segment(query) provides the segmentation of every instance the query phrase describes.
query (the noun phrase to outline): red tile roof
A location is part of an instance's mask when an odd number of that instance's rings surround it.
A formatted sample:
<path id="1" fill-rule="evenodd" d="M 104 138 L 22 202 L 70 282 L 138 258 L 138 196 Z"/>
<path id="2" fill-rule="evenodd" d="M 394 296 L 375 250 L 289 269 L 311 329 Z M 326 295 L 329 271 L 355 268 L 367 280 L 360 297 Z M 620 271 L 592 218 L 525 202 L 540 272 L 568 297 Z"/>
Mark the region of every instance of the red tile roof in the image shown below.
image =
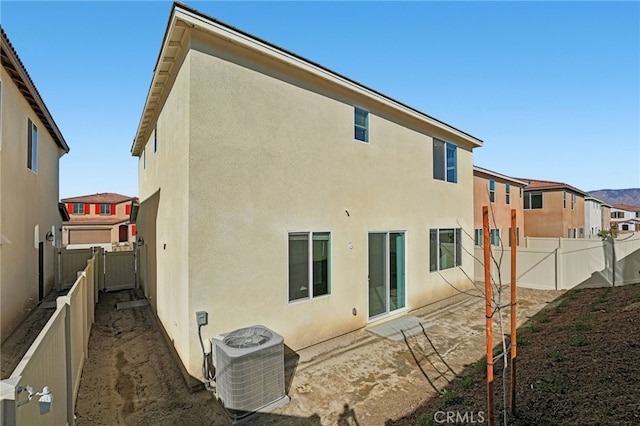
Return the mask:
<path id="1" fill-rule="evenodd" d="M 117 204 L 128 201 L 132 200 L 137 201 L 137 197 L 132 197 L 115 193 L 96 193 L 98 194 L 80 196 L 63 199 L 61 201 L 65 203 L 73 202 L 84 203 L 91 203 L 98 204 L 102 203 L 107 204 Z"/>
<path id="2" fill-rule="evenodd" d="M 640 207 L 627 205 L 625 204 L 616 204 L 611 207 L 621 210 L 624 210 L 632 212 L 636 212 L 640 211 Z"/>
<path id="3" fill-rule="evenodd" d="M 545 190 L 566 189 L 577 193 L 585 197 L 590 195 L 584 191 L 562 182 L 558 182 L 542 180 L 536 180 L 521 178 L 517 179 L 527 182 L 528 184 L 524 189 L 525 191 L 536 190 Z"/>

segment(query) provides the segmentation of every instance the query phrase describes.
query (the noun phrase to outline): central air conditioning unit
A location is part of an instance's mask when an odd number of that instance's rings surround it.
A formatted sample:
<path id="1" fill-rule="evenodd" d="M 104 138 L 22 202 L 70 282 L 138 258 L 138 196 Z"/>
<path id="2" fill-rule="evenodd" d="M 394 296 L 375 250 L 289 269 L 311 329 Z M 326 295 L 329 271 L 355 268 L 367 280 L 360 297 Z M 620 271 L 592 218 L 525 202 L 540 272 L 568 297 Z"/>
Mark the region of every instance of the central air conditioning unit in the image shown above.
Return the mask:
<path id="1" fill-rule="evenodd" d="M 285 393 L 284 354 L 283 337 L 263 326 L 251 326 L 213 337 L 212 342 L 214 350 L 214 365 L 216 372 L 216 396 L 228 411 L 249 413 L 259 411 L 266 411 L 290 402 Z M 235 418 L 243 417 L 242 413 L 229 413 Z"/>

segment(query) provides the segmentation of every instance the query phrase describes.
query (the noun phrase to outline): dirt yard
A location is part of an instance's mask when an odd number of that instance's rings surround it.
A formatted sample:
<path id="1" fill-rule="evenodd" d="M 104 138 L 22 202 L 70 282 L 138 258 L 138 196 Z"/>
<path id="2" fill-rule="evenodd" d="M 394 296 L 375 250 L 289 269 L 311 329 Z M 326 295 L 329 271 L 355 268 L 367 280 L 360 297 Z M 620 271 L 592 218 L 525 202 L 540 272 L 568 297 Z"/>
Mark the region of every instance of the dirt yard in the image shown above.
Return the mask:
<path id="1" fill-rule="evenodd" d="M 508 419 L 509 425 L 636 425 L 640 424 L 640 329 L 640 284 L 623 287 L 575 290 L 568 292 L 535 316 L 518 330 L 517 393 L 516 405 L 517 415 Z M 436 398 L 427 401 L 402 419 L 387 422 L 387 426 L 438 425 L 445 418 L 447 412 L 466 414 L 469 421 L 473 412 L 476 419 L 487 418 L 485 361 L 481 360 L 470 365 Z M 503 363 L 496 364 L 495 395 L 497 424 L 502 424 L 503 402 L 502 381 Z"/>
<path id="2" fill-rule="evenodd" d="M 408 337 L 406 341 L 392 341 L 374 336 L 365 329 L 301 351 L 287 362 L 286 385 L 291 401 L 288 405 L 249 420 L 248 425 L 376 425 L 397 426 L 441 424 L 447 413 L 467 413 L 466 424 L 486 421 L 486 413 L 483 351 L 484 327 L 482 299 L 468 298 L 443 309 L 424 309 L 411 313 L 432 324 L 424 336 L 420 333 Z M 601 424 L 640 425 L 640 392 L 636 384 L 640 374 L 640 284 L 618 288 L 572 290 L 567 293 L 520 290 L 518 345 L 517 416 L 508 418 L 512 425 Z M 76 406 L 77 425 L 229 425 L 230 421 L 211 393 L 204 391 L 190 393 L 164 341 L 153 314 L 148 306 L 118 310 L 115 304 L 137 299 L 131 290 L 109 293 L 101 293 Z M 2 347 L 2 372 L 10 372 L 37 333 L 37 324 L 46 322 L 51 310 L 38 309 Z M 497 361 L 495 386 L 496 422 L 502 425 L 502 364 Z"/>

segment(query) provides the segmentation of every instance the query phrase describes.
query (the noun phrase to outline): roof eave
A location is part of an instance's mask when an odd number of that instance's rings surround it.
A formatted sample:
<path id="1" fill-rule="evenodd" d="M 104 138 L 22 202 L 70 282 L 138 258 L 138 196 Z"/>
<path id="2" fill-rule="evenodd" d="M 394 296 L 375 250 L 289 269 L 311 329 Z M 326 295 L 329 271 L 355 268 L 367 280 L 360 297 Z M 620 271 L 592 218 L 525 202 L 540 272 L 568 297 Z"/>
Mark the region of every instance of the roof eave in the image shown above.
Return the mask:
<path id="1" fill-rule="evenodd" d="M 258 52 L 271 58 L 306 71 L 317 77 L 346 88 L 395 110 L 407 116 L 417 119 L 428 127 L 437 129 L 439 133 L 464 141 L 473 148 L 480 147 L 484 144 L 482 140 L 411 107 L 302 57 L 273 44 L 217 20 L 182 4 L 174 3 L 155 68 L 154 73 L 143 111 L 131 149 L 132 156 L 140 156 L 147 139 L 151 133 L 150 125 L 157 113 L 154 109 L 160 105 L 160 100 L 167 89 L 160 81 L 159 74 L 161 65 L 165 60 L 166 53 L 172 42 L 172 34 L 178 28 L 198 27 L 203 30 L 233 42 L 250 50 Z M 156 102 L 151 98 L 154 91 L 158 93 Z M 171 79 L 167 77 L 162 80 L 167 83 Z M 185 48 L 185 44 L 181 44 L 179 48 Z"/>

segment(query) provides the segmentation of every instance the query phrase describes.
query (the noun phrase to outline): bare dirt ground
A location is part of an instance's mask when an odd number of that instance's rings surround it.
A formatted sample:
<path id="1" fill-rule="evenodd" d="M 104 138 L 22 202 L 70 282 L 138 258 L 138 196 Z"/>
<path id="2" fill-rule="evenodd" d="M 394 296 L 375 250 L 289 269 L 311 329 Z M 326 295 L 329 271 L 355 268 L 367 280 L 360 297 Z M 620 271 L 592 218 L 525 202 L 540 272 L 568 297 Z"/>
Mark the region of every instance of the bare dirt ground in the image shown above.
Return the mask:
<path id="1" fill-rule="evenodd" d="M 247 421 L 248 425 L 418 425 L 441 424 L 432 417 L 437 411 L 486 412 L 483 352 L 484 320 L 482 299 L 468 297 L 451 306 L 440 309 L 427 308 L 410 313 L 432 324 L 426 331 L 408 337 L 406 342 L 384 339 L 362 330 L 304 350 L 287 357 L 286 389 L 291 403 L 268 414 L 261 414 Z M 549 424 L 640 424 L 640 396 L 637 385 L 640 374 L 640 285 L 619 288 L 574 290 L 567 293 L 519 289 L 519 321 L 518 394 L 518 416 L 508 422 L 516 425 Z M 76 413 L 77 425 L 230 425 L 229 420 L 220 405 L 208 391 L 190 392 L 148 306 L 117 310 L 116 303 L 136 299 L 132 290 L 101 294 L 80 387 Z M 495 399 L 497 423 L 501 424 L 502 400 L 501 363 L 496 365 Z"/>
<path id="2" fill-rule="evenodd" d="M 287 392 L 291 399 L 290 403 L 267 414 L 261 414 L 248 420 L 248 425 L 379 425 L 402 418 L 434 396 L 468 363 L 477 360 L 482 355 L 483 328 L 482 299 L 465 297 L 455 305 L 436 310 L 426 309 L 411 313 L 432 324 L 427 331 L 435 347 L 430 347 L 426 338 L 421 333 L 408 337 L 407 341 L 393 341 L 375 336 L 364 329 L 301 351 L 287 358 Z M 110 293 L 101 293 L 89 346 L 89 358 L 86 362 L 81 382 L 76 412 L 78 425 L 145 424 L 172 425 L 226 425 L 231 423 L 210 392 L 189 392 L 174 360 L 167 349 L 149 306 L 116 311 L 116 303 L 134 299 L 131 291 Z M 559 292 L 523 291 L 522 320 L 559 296 Z M 452 369 L 439 379 L 436 369 L 444 370 L 443 364 L 434 354 L 437 350 Z"/>
<path id="3" fill-rule="evenodd" d="M 640 378 L 640 284 L 625 287 L 571 290 L 538 314 L 518 330 L 518 346 L 516 392 L 516 417 L 508 416 L 508 424 L 525 426 L 534 425 L 640 425 L 640 388 L 637 383 Z M 468 366 L 438 397 L 427 401 L 408 415 L 396 421 L 388 421 L 387 426 L 440 425 L 447 412 L 467 414 L 467 421 L 458 424 L 472 423 L 470 413 L 475 413 L 476 423 L 480 416 L 487 420 L 485 361 L 481 360 Z M 495 383 L 496 424 L 503 424 L 502 362 L 497 362 Z"/>
<path id="4" fill-rule="evenodd" d="M 166 345 L 153 313 L 148 306 L 117 310 L 116 303 L 135 300 L 134 292 L 129 290 L 110 293 L 101 293 L 89 342 L 89 358 L 85 361 L 76 408 L 76 425 L 228 425 L 224 412 L 209 392 L 191 393 L 187 387 L 178 367 Z"/>

